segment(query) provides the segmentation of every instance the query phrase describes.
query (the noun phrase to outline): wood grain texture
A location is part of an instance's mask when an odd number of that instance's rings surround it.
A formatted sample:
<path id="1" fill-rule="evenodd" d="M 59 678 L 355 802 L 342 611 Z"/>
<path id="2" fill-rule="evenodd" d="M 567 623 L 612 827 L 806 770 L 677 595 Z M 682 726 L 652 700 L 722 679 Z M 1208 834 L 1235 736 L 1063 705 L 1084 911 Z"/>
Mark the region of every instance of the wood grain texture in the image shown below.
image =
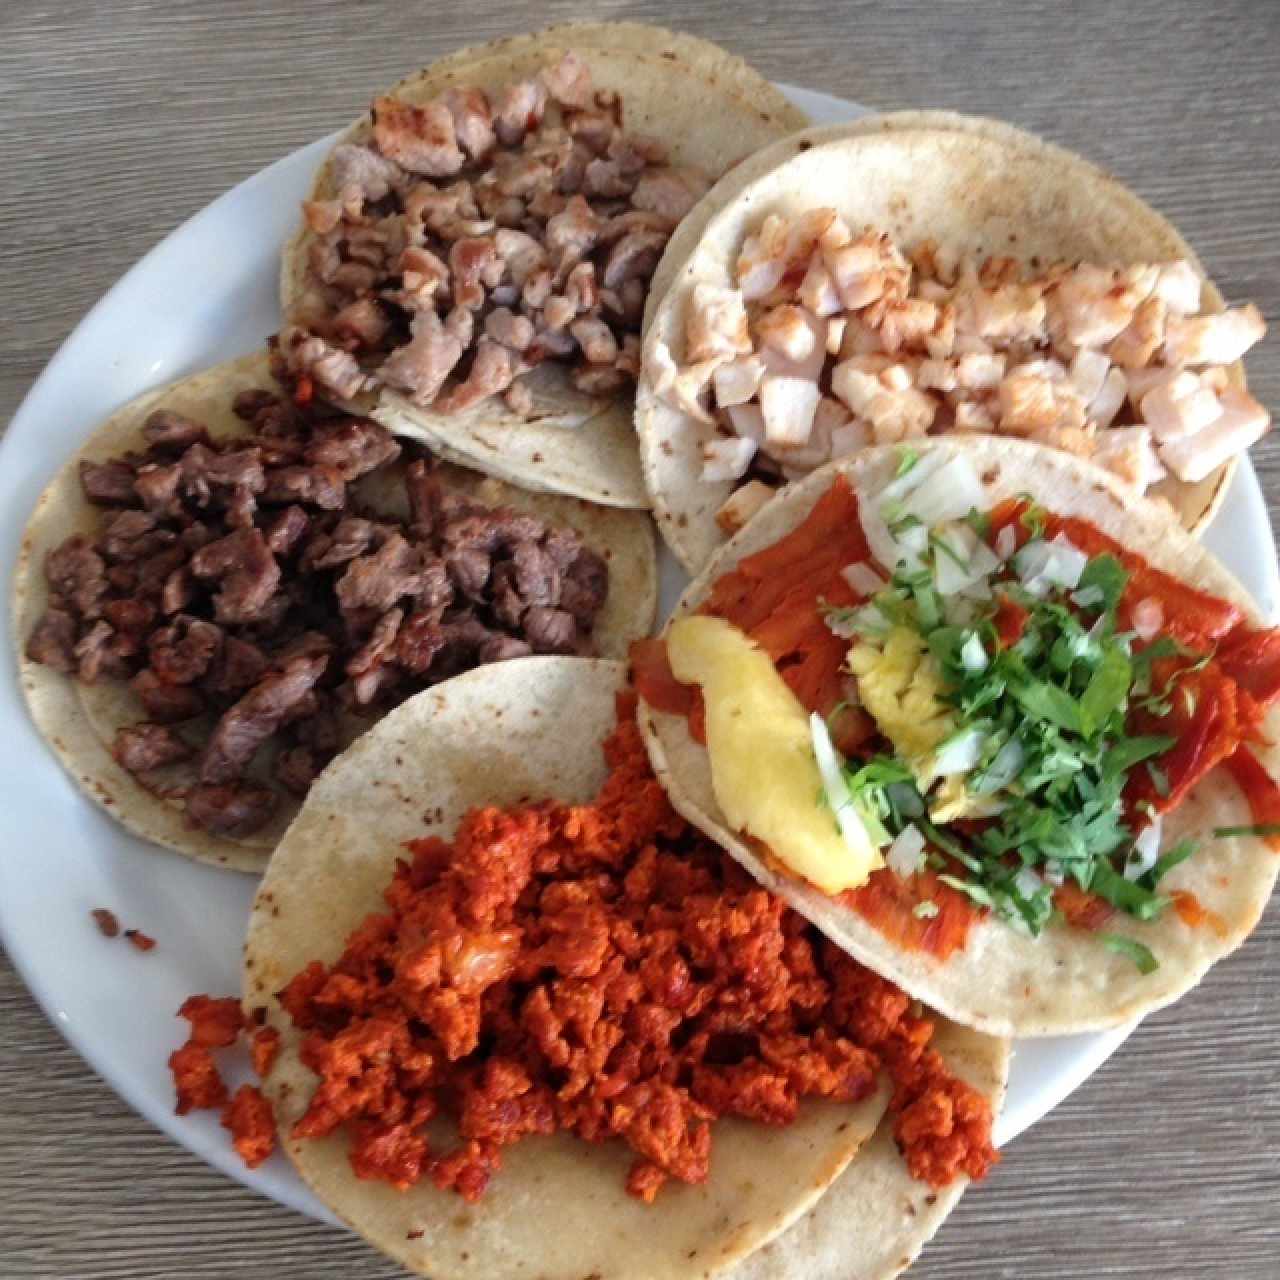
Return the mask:
<path id="1" fill-rule="evenodd" d="M 142 252 L 214 196 L 286 152 L 346 122 L 379 86 L 459 44 L 575 17 L 652 19 L 727 43 L 773 77 L 852 97 L 875 107 L 939 106 L 1002 116 L 1093 157 L 1154 202 L 1184 230 L 1229 298 L 1257 300 L 1273 325 L 1280 316 L 1280 167 L 1273 116 L 1280 73 L 1280 4 L 1164 0 L 1125 4 L 921 0 L 903 4 L 708 0 L 696 5 L 472 0 L 461 7 L 350 0 L 284 4 L 241 0 L 14 3 L 0 5 L 0 291 L 6 309 L 0 346 L 0 422 L 6 422 L 35 376 L 87 308 Z M 914 1273 L 936 1280 L 1180 1277 L 1273 1280 L 1280 1268 L 1280 1058 L 1272 1044 L 1280 1018 L 1280 920 L 1274 907 L 1251 942 L 1182 1003 L 1151 1020 L 1086 1086 L 1011 1148 L 985 1188 L 968 1196 Z M 330 1280 L 400 1274 L 356 1241 L 252 1196 L 152 1131 L 88 1070 L 37 1009 L 9 964 L 0 962 L 0 1276 L 97 1280 L 271 1276 Z M 1280 404 L 1280 347 L 1273 336 L 1249 359 L 1252 386 L 1273 408 Z M 1280 503 L 1280 442 L 1255 452 L 1274 521 Z"/>

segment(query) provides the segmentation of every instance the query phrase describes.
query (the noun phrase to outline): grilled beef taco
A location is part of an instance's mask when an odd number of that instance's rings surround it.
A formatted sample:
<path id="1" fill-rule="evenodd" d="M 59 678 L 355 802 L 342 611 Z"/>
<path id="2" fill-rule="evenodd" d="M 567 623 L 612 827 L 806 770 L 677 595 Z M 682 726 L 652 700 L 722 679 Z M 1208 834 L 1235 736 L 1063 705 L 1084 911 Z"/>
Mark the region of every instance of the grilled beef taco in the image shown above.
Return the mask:
<path id="1" fill-rule="evenodd" d="M 280 1052 L 264 1081 L 287 1153 L 322 1200 L 374 1244 L 417 1273 L 437 1277 L 686 1277 L 722 1274 L 774 1240 L 736 1276 L 835 1274 L 874 1277 L 896 1274 L 932 1234 L 967 1182 L 993 1160 L 989 1129 L 1007 1074 L 1008 1043 L 931 1018 L 828 942 L 674 814 L 648 765 L 621 664 L 545 657 L 459 677 L 404 704 L 324 772 L 273 858 L 255 901 L 246 948 L 245 1013 L 280 1034 Z"/>
<path id="2" fill-rule="evenodd" d="M 24 694 L 38 728 L 84 791 L 135 834 L 203 860 L 243 870 L 260 870 L 316 773 L 351 738 L 411 693 L 478 664 L 539 652 L 619 654 L 652 623 L 657 598 L 653 532 L 645 515 L 596 507 L 570 498 L 528 493 L 442 463 L 366 419 L 292 405 L 272 378 L 263 355 L 227 363 L 146 395 L 112 415 L 54 478 L 30 519 L 15 579 L 13 617 Z"/>
<path id="3" fill-rule="evenodd" d="M 646 478 L 664 537 L 691 573 L 783 483 L 867 446 L 958 430 L 1028 438 L 1086 457 L 1173 507 L 1187 529 L 1202 530 L 1222 499 L 1236 457 L 1267 429 L 1270 416 L 1246 393 L 1239 358 L 1265 331 L 1255 306 L 1229 310 L 1174 227 L 1130 192 L 1083 160 L 998 122 L 913 111 L 810 131 L 774 144 L 731 174 L 705 200 L 697 245 L 681 233 L 646 333 L 636 415 Z"/>
<path id="4" fill-rule="evenodd" d="M 456 53 L 397 85 L 348 130 L 320 171 L 283 265 L 284 349 L 296 377 L 340 403 L 360 402 L 395 432 L 427 441 L 440 455 L 523 485 L 625 507 L 648 507 L 636 454 L 632 413 L 641 320 L 650 279 L 673 229 L 719 175 L 759 147 L 803 126 L 806 118 L 746 64 L 706 41 L 636 23 L 569 25 Z"/>
<path id="5" fill-rule="evenodd" d="M 865 450 L 787 489 L 722 549 L 688 590 L 662 638 L 634 650 L 650 757 L 676 808 L 855 957 L 956 1021 L 996 1034 L 1047 1035 L 1109 1027 L 1173 1001 L 1244 940 L 1259 918 L 1277 876 L 1280 797 L 1276 787 L 1280 641 L 1239 584 L 1168 515 L 1134 500 L 1122 482 L 1077 458 L 1023 442 L 975 437 Z"/>

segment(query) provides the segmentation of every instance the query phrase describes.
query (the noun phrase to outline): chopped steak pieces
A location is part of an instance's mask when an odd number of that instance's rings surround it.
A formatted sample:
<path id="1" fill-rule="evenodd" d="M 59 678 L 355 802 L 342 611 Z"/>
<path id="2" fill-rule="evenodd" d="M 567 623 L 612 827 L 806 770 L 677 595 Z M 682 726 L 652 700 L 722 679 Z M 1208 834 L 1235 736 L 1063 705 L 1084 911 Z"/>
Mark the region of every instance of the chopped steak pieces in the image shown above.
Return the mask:
<path id="1" fill-rule="evenodd" d="M 387 96 L 374 101 L 370 141 L 337 147 L 329 166 L 337 198 L 303 203 L 310 240 L 305 290 L 280 341 L 292 374 L 302 384 L 343 401 L 382 385 L 398 390 L 419 406 L 455 414 L 500 394 L 514 412 L 528 414 L 534 401 L 520 379 L 545 359 L 565 362 L 575 387 L 589 395 L 611 395 L 634 383 L 644 294 L 672 230 L 710 186 L 710 176 L 692 168 L 669 166 L 661 143 L 622 132 L 623 103 L 614 94 L 595 91 L 585 62 L 570 52 L 536 78 L 510 86 L 492 102 L 481 88 L 455 88 L 420 107 Z M 104 473 L 94 480 L 110 503 L 128 478 Z"/>
<path id="2" fill-rule="evenodd" d="M 507 508 L 490 508 L 446 488 L 431 459 L 373 423 L 259 390 L 237 394 L 233 408 L 253 432 L 217 442 L 202 424 L 160 409 L 142 429 L 147 449 L 79 467 L 85 498 L 101 511 L 96 534 L 75 534 L 49 552 L 44 563 L 50 602 L 27 639 L 26 657 L 83 682 L 126 681 L 140 704 L 140 722 L 120 726 L 108 747 L 116 761 L 155 794 L 181 801 L 191 826 L 234 839 L 252 835 L 271 821 L 285 795 L 300 797 L 349 736 L 343 717 L 379 715 L 427 686 L 478 665 L 538 653 L 590 653 L 592 628 L 608 591 L 608 566 L 571 530 Z M 407 519 L 387 513 L 388 490 L 398 488 Z M 362 483 L 375 472 L 379 505 L 361 498 Z"/>

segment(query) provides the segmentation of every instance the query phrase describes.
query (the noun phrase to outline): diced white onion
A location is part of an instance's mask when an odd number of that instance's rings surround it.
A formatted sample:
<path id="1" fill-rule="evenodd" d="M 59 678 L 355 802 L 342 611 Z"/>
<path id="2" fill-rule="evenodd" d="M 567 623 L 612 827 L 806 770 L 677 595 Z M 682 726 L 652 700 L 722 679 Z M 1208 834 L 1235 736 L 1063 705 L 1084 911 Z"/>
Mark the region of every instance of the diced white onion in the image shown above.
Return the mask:
<path id="1" fill-rule="evenodd" d="M 962 646 L 960 652 L 961 663 L 965 670 L 972 673 L 980 672 L 986 668 L 989 660 L 980 636 L 975 631 L 968 638 Z"/>
<path id="2" fill-rule="evenodd" d="M 1077 590 L 1072 594 L 1071 599 L 1078 607 L 1089 608 L 1102 603 L 1105 599 L 1105 594 L 1101 587 L 1094 585 Z"/>
<path id="3" fill-rule="evenodd" d="M 1061 863 L 1050 859 L 1043 868 L 1041 874 L 1045 882 L 1051 886 L 1058 887 L 1065 883 L 1065 872 Z"/>
<path id="4" fill-rule="evenodd" d="M 1135 881 L 1153 867 L 1159 856 L 1162 822 L 1158 814 L 1136 837 L 1133 848 L 1123 868 L 1123 874 L 1126 879 Z"/>
<path id="5" fill-rule="evenodd" d="M 934 777 L 943 777 L 967 773 L 975 767 L 981 757 L 985 736 L 980 730 L 970 729 L 959 733 L 942 743 L 933 756 L 932 771 Z"/>
<path id="6" fill-rule="evenodd" d="M 868 638 L 879 638 L 887 635 L 893 625 L 873 601 L 852 610 L 829 613 L 826 618 L 826 625 L 831 632 L 842 639 Z"/>
<path id="7" fill-rule="evenodd" d="M 985 579 L 999 564 L 998 558 L 967 523 L 957 522 L 935 531 L 935 537 L 942 545 L 936 551 L 934 561 L 934 579 L 939 594 L 945 597 L 959 593 Z"/>
<path id="8" fill-rule="evenodd" d="M 889 869 L 901 879 L 908 879 L 923 869 L 925 865 L 925 838 L 914 824 L 908 824 L 892 841 L 885 854 L 885 862 Z"/>
<path id="9" fill-rule="evenodd" d="M 841 570 L 841 575 L 851 588 L 862 596 L 873 596 L 887 585 L 886 581 L 868 562 L 862 561 L 850 565 Z"/>
<path id="10" fill-rule="evenodd" d="M 987 795 L 992 794 L 1006 787 L 1021 771 L 1025 758 L 1025 749 L 1017 737 L 1008 740 L 1000 749 L 983 774 L 976 788 L 980 794 Z"/>
<path id="11" fill-rule="evenodd" d="M 1012 525 L 1006 525 L 998 531 L 995 544 L 995 552 L 1001 561 L 1008 561 L 1018 550 L 1016 534 Z"/>
<path id="12" fill-rule="evenodd" d="M 1014 886 L 1024 899 L 1032 899 L 1044 886 L 1044 881 L 1034 870 L 1024 867 L 1017 872 L 1014 878 Z"/>
<path id="13" fill-rule="evenodd" d="M 1159 631 L 1164 621 L 1164 611 L 1161 602 L 1154 598 L 1145 598 L 1133 606 L 1132 619 L 1134 629 L 1141 640 L 1148 641 L 1154 638 Z"/>
<path id="14" fill-rule="evenodd" d="M 1014 557 L 1014 567 L 1027 590 L 1037 596 L 1045 595 L 1051 585 L 1072 589 L 1076 587 L 1088 562 L 1088 556 L 1060 535 L 1051 542 L 1036 540 L 1025 545 Z"/>
<path id="15" fill-rule="evenodd" d="M 867 848 L 869 837 L 856 810 L 843 772 L 841 759 L 834 746 L 824 718 L 815 712 L 810 715 L 811 740 L 825 795 L 847 846 L 860 856 Z"/>
<path id="16" fill-rule="evenodd" d="M 903 501 L 904 514 L 914 515 L 926 526 L 931 527 L 948 520 L 961 519 L 982 505 L 984 497 L 981 481 L 976 470 L 967 457 L 961 455 L 952 459 L 945 467 L 926 476 Z M 923 462 L 902 478 L 907 480 L 922 466 Z"/>

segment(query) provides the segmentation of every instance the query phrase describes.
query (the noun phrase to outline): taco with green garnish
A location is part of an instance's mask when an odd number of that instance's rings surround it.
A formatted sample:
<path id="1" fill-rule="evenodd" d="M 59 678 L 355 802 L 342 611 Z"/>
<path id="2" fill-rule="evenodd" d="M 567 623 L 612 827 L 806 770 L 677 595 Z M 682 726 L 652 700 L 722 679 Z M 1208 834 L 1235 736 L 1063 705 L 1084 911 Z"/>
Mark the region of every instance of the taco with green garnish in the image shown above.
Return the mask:
<path id="1" fill-rule="evenodd" d="M 1241 586 L 1170 518 L 1132 504 L 1123 486 L 1078 460 L 1031 444 L 975 439 L 924 441 L 915 449 L 880 448 L 826 468 L 784 493 L 721 550 L 687 592 L 662 637 L 633 649 L 649 751 L 676 807 L 857 958 L 954 1019 L 997 1034 L 1060 1034 L 1115 1025 L 1175 1000 L 1251 932 L 1280 870 L 1280 789 L 1276 787 L 1280 641 Z"/>

